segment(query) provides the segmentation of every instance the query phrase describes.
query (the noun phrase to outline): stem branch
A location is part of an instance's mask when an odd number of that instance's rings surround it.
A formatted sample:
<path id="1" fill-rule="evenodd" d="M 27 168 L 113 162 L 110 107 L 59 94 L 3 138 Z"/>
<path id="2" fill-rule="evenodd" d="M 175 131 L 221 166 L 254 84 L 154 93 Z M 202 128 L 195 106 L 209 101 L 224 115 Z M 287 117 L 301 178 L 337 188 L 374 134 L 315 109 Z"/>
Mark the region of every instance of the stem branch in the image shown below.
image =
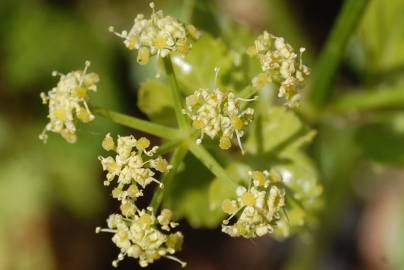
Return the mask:
<path id="1" fill-rule="evenodd" d="M 168 187 L 173 179 L 178 170 L 178 168 L 188 151 L 187 147 L 183 145 L 179 147 L 175 149 L 171 158 L 170 163 L 170 165 L 173 167 L 162 177 L 161 182 L 165 185 L 162 189 L 158 187 L 154 194 L 151 202 L 150 205 L 156 212 L 159 207 L 161 203 L 163 198 L 164 192 Z"/>
<path id="2" fill-rule="evenodd" d="M 180 128 L 183 129 L 188 129 L 189 126 L 184 114 L 182 112 L 183 107 L 183 103 L 180 89 L 177 81 L 172 63 L 170 56 L 168 56 L 163 58 L 164 66 L 167 74 L 170 80 L 171 86 L 171 91 L 174 103 L 174 107 L 177 121 Z"/>
<path id="3" fill-rule="evenodd" d="M 235 188 L 237 186 L 235 182 L 229 177 L 227 173 L 216 160 L 202 145 L 197 144 L 194 142 L 190 142 L 188 146 L 189 146 L 189 149 L 195 157 L 199 159 L 217 178 L 222 179 L 226 181 Z"/>
<path id="4" fill-rule="evenodd" d="M 157 136 L 163 138 L 170 140 L 182 138 L 183 137 L 181 132 L 175 129 L 157 124 L 147 121 L 131 116 L 115 112 L 106 109 L 96 108 L 92 111 L 97 115 L 109 119 L 116 123 L 138 130 Z"/>
<path id="5" fill-rule="evenodd" d="M 313 75 L 313 79 L 309 98 L 314 107 L 319 108 L 323 106 L 328 100 L 332 93 L 332 89 L 331 85 L 336 74 L 338 68 L 343 57 L 344 52 L 350 36 L 355 30 L 369 1 L 370 0 L 346 0 L 339 15 L 338 16 L 334 26 L 322 52 L 321 53 Z"/>

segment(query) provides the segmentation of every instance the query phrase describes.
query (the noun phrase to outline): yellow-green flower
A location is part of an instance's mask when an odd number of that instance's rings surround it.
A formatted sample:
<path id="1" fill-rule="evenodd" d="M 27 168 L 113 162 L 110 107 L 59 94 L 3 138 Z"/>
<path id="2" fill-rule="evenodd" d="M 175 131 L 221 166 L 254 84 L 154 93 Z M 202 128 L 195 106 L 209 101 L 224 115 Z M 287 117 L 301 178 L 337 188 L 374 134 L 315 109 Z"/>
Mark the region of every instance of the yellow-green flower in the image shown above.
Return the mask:
<path id="1" fill-rule="evenodd" d="M 310 74 L 309 68 L 302 63 L 302 53 L 306 50 L 301 47 L 298 54 L 294 51 L 291 45 L 286 42 L 284 38 L 275 36 L 266 31 L 256 39 L 254 46 L 249 48 L 247 52 L 252 56 L 257 56 L 260 62 L 261 66 L 263 72 L 254 77 L 252 81 L 253 86 L 257 88 L 262 88 L 267 84 L 271 82 L 279 85 L 279 89 L 278 96 L 287 99 L 287 105 L 292 107 L 297 105 L 301 97 L 300 89 L 304 87 L 305 78 Z"/>
<path id="2" fill-rule="evenodd" d="M 236 136 L 240 149 L 243 150 L 240 138 L 244 136 L 246 127 L 252 122 L 254 115 L 254 110 L 251 108 L 242 109 L 242 102 L 254 100 L 255 99 L 250 99 L 250 100 L 239 98 L 232 92 L 224 92 L 219 89 L 215 89 L 211 90 L 207 89 L 198 89 L 191 95 L 186 98 L 186 107 L 183 111 L 192 121 L 192 127 L 201 131 L 201 136 L 197 141 L 197 143 L 201 143 L 205 134 L 211 138 L 219 137 L 219 148 L 226 150 L 232 146 L 232 139 Z"/>
<path id="3" fill-rule="evenodd" d="M 99 80 L 97 73 L 87 73 L 87 70 L 90 65 L 90 62 L 86 61 L 84 70 L 75 71 L 65 74 L 54 72 L 53 76 L 60 76 L 60 79 L 56 87 L 55 87 L 46 94 L 42 92 L 40 96 L 41 96 L 43 103 L 49 105 L 49 112 L 48 117 L 50 120 L 39 137 L 42 141 L 46 142 L 48 137 L 47 133 L 48 131 L 58 133 L 67 141 L 70 143 L 75 143 L 77 139 L 76 132 L 75 119 L 85 123 L 92 121 L 94 117 L 89 108 L 86 101 L 88 98 L 88 92 L 98 90 L 96 85 Z"/>
<path id="4" fill-rule="evenodd" d="M 276 184 L 281 180 L 270 176 L 275 172 L 261 171 L 249 171 L 251 183 L 248 188 L 241 186 L 236 189 L 237 199 L 233 200 L 227 199 L 222 203 L 222 208 L 225 213 L 229 215 L 229 218 L 223 221 L 222 231 L 233 237 L 238 237 L 253 238 L 263 236 L 273 232 L 274 227 L 280 219 L 280 212 L 285 206 L 285 191 Z M 231 225 L 228 224 L 233 221 Z"/>
<path id="5" fill-rule="evenodd" d="M 149 20 L 143 14 L 139 14 L 134 20 L 134 24 L 129 31 L 115 32 L 113 27 L 110 27 L 110 31 L 113 32 L 124 40 L 125 46 L 131 50 L 135 49 L 138 50 L 137 60 L 139 64 L 143 65 L 148 63 L 151 56 L 156 55 L 160 57 L 165 57 L 173 51 L 182 55 L 186 55 L 192 46 L 192 41 L 200 38 L 200 32 L 192 25 L 187 25 L 176 19 L 170 16 L 164 16 L 163 11 L 160 10 L 156 12 L 154 9 L 154 3 L 149 3 L 153 11 Z"/>

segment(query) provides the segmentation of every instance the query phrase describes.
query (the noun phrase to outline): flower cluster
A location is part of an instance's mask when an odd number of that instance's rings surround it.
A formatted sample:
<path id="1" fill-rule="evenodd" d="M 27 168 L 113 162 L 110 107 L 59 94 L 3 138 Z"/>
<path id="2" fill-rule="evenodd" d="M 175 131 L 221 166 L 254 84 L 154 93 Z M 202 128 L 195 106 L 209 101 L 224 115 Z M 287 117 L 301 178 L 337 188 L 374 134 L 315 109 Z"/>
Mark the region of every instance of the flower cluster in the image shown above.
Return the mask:
<path id="1" fill-rule="evenodd" d="M 150 6 L 153 10 L 150 19 L 146 19 L 143 14 L 139 14 L 134 20 L 134 24 L 128 33 L 128 31 L 123 31 L 120 33 L 114 32 L 114 28 L 110 26 L 110 31 L 113 32 L 124 40 L 125 46 L 131 50 L 134 49 L 138 50 L 138 54 L 137 59 L 138 63 L 143 65 L 148 63 L 150 56 L 157 55 L 160 57 L 164 57 L 173 52 L 177 52 L 182 55 L 186 55 L 192 46 L 191 40 L 199 39 L 201 33 L 192 25 L 186 25 L 175 18 L 168 16 L 164 16 L 163 11 L 160 10 L 155 12 L 154 7 L 154 3 L 150 3 Z"/>
<path id="2" fill-rule="evenodd" d="M 272 35 L 265 31 L 262 35 L 259 36 L 255 42 L 255 46 L 249 48 L 248 53 L 251 55 L 257 55 L 259 59 L 263 73 L 258 74 L 252 81 L 254 87 L 261 88 L 270 82 L 273 82 L 280 85 L 278 96 L 286 98 L 288 106 L 296 106 L 300 98 L 299 90 L 304 86 L 305 77 L 309 75 L 310 71 L 308 67 L 302 64 L 301 56 L 305 49 L 300 47 L 300 56 L 297 55 L 290 44 L 286 43 L 283 38 Z"/>
<path id="3" fill-rule="evenodd" d="M 122 214 L 112 214 L 107 221 L 108 228 L 105 229 L 97 228 L 96 232 L 110 232 L 114 234 L 112 240 L 120 250 L 120 254 L 113 264 L 115 267 L 126 256 L 138 259 L 140 266 L 145 267 L 149 264 L 158 259 L 164 257 L 174 260 L 185 266 L 185 263 L 171 255 L 180 250 L 182 245 L 183 236 L 181 232 L 170 233 L 177 224 L 171 221 L 172 216 L 172 212 L 167 209 L 162 210 L 159 216 L 155 216 L 151 207 L 149 207 L 145 210 L 140 210 L 135 203 L 138 197 L 143 196 L 143 189 L 152 182 L 157 182 L 162 188 L 162 184 L 154 176 L 156 172 L 167 172 L 171 167 L 165 159 L 160 156 L 152 158 L 158 150 L 157 146 L 150 148 L 150 141 L 144 137 L 137 139 L 132 136 L 119 136 L 116 143 L 109 133 L 105 137 L 102 143 L 102 147 L 108 151 L 114 151 L 118 154 L 114 157 L 100 157 L 103 170 L 107 171 L 107 178 L 104 184 L 108 186 L 117 178 L 117 185 L 112 191 L 112 196 L 121 202 L 120 210 Z"/>
<path id="4" fill-rule="evenodd" d="M 138 259 L 140 267 L 146 267 L 161 257 L 165 257 L 178 262 L 184 267 L 186 263 L 173 256 L 174 253 L 182 249 L 183 237 L 182 232 L 171 232 L 178 224 L 171 221 L 172 213 L 169 209 L 163 209 L 160 215 L 156 217 L 153 212 L 153 209 L 149 207 L 147 210 L 138 210 L 132 214 L 125 217 L 119 214 L 114 214 L 110 215 L 107 221 L 108 228 L 104 228 L 97 227 L 96 232 L 108 232 L 113 233 L 112 240 L 120 250 L 120 252 L 117 259 L 113 261 L 113 266 L 117 267 L 118 263 L 125 258 L 125 256 L 131 257 Z"/>
<path id="5" fill-rule="evenodd" d="M 191 118 L 193 127 L 201 131 L 201 136 L 197 141 L 197 143 L 201 143 L 204 135 L 205 134 L 211 138 L 220 137 L 219 147 L 224 150 L 229 149 L 232 145 L 232 140 L 235 135 L 242 152 L 243 150 L 240 138 L 244 135 L 244 128 L 253 121 L 254 110 L 251 108 L 242 109 L 241 102 L 254 100 L 256 99 L 243 99 L 238 97 L 232 92 L 223 92 L 219 89 L 210 90 L 206 89 L 198 89 L 191 95 L 186 98 L 186 109 L 182 111 Z"/>
<path id="6" fill-rule="evenodd" d="M 109 185 L 116 177 L 118 185 L 113 191 L 113 196 L 119 200 L 123 201 L 128 197 L 133 199 L 142 195 L 142 193 L 138 188 L 139 185 L 143 189 L 152 182 L 156 182 L 162 185 L 158 180 L 153 177 L 155 175 L 155 171 L 163 172 L 167 172 L 170 168 L 167 161 L 160 156 L 156 158 L 150 158 L 155 154 L 158 149 L 157 145 L 148 150 L 150 146 L 150 141 L 144 137 L 137 139 L 133 136 L 118 136 L 116 145 L 110 134 L 108 132 L 102 143 L 103 148 L 108 151 L 114 150 L 117 154 L 115 158 L 111 156 L 105 157 L 100 157 L 103 170 L 107 171 L 107 178 L 103 185 Z"/>
<path id="7" fill-rule="evenodd" d="M 96 84 L 99 80 L 97 73 L 87 73 L 87 70 L 90 65 L 90 62 L 86 61 L 84 70 L 73 71 L 65 75 L 57 72 L 53 72 L 52 76 L 60 76 L 60 79 L 56 87 L 55 87 L 46 94 L 42 92 L 40 95 L 44 104 L 49 104 L 49 112 L 48 117 L 50 121 L 45 127 L 43 131 L 39 136 L 40 139 L 45 142 L 47 141 L 47 131 L 58 133 L 69 143 L 75 143 L 77 139 L 74 119 L 76 118 L 85 123 L 93 120 L 94 116 L 89 109 L 86 101 L 88 97 L 88 91 L 96 91 L 97 87 Z"/>
<path id="8" fill-rule="evenodd" d="M 239 186 L 236 191 L 237 196 L 237 200 L 228 200 L 223 201 L 222 208 L 225 213 L 230 215 L 229 219 L 223 220 L 222 231 L 233 237 L 237 237 L 241 236 L 247 238 L 253 238 L 263 236 L 273 232 L 274 227 L 280 219 L 281 215 L 281 211 L 285 206 L 285 191 L 277 185 L 282 181 L 281 175 L 274 171 L 250 171 L 251 182 L 248 189 L 243 186 Z M 232 219 L 237 219 L 232 225 L 228 225 Z"/>

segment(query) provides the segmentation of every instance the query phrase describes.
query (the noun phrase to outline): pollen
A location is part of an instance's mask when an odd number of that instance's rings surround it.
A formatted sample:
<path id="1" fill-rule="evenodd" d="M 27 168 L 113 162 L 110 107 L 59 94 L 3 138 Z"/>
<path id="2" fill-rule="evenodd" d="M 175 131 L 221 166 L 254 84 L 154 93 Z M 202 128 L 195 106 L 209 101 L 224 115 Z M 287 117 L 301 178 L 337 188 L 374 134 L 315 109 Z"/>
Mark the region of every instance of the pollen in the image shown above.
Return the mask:
<path id="1" fill-rule="evenodd" d="M 245 192 L 241 197 L 241 199 L 242 203 L 248 206 L 254 206 L 256 202 L 256 200 L 253 194 L 249 192 Z"/>
<path id="2" fill-rule="evenodd" d="M 238 209 L 237 204 L 234 202 L 228 199 L 227 199 L 223 201 L 222 206 L 223 211 L 227 214 L 229 214 L 231 215 L 236 213 Z"/>
<path id="3" fill-rule="evenodd" d="M 150 145 L 150 140 L 146 139 L 148 138 L 142 137 L 138 140 L 137 139 L 136 145 L 137 149 L 141 150 L 142 152 L 145 148 L 146 150 Z"/>
<path id="4" fill-rule="evenodd" d="M 229 137 L 225 136 L 223 136 L 222 138 L 221 136 L 219 143 L 219 147 L 224 150 L 227 150 L 231 148 L 232 144 L 231 139 Z"/>

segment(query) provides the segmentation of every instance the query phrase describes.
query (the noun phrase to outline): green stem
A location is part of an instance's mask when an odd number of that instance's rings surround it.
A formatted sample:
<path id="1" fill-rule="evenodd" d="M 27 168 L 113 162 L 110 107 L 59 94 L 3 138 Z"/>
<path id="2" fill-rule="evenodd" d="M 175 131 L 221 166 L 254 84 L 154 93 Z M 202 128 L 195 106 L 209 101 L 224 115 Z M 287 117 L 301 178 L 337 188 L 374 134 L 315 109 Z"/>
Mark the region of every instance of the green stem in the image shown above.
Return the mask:
<path id="1" fill-rule="evenodd" d="M 150 205 L 156 212 L 159 207 L 161 203 L 163 198 L 164 192 L 168 187 L 176 174 L 181 163 L 188 151 L 187 147 L 183 145 L 175 149 L 171 158 L 170 163 L 170 165 L 173 167 L 162 177 L 161 182 L 165 185 L 162 189 L 158 187 L 154 194 L 151 202 Z"/>
<path id="2" fill-rule="evenodd" d="M 199 159 L 217 178 L 225 180 L 231 185 L 235 187 L 237 186 L 235 182 L 232 179 L 216 160 L 203 146 L 194 142 L 190 142 L 188 145 L 189 149 L 195 157 Z"/>
<path id="3" fill-rule="evenodd" d="M 374 90 L 352 91 L 352 94 L 348 94 L 344 96 L 339 99 L 334 103 L 329 106 L 328 110 L 332 112 L 342 113 L 346 113 L 354 111 L 370 110 L 397 107 L 404 107 L 404 92 L 401 86 L 398 86 L 392 89 Z"/>
<path id="4" fill-rule="evenodd" d="M 97 115 L 109 119 L 116 123 L 138 130 L 157 136 L 163 138 L 170 140 L 183 138 L 183 136 L 181 132 L 175 129 L 164 126 L 147 121 L 134 117 L 104 109 L 96 108 L 92 111 Z"/>
<path id="5" fill-rule="evenodd" d="M 369 1 L 370 0 L 346 0 L 328 39 L 322 52 L 321 53 L 313 75 L 313 79 L 309 98 L 311 103 L 313 104 L 315 108 L 320 108 L 327 102 L 332 93 L 332 89 L 331 85 L 341 62 L 349 38 L 356 28 Z"/>
<path id="6" fill-rule="evenodd" d="M 258 90 L 258 89 L 254 87 L 249 85 L 239 92 L 238 96 L 241 98 L 250 98 L 256 94 Z"/>
<path id="7" fill-rule="evenodd" d="M 167 74 L 170 80 L 172 97 L 174 102 L 174 106 L 176 117 L 178 124 L 181 129 L 188 129 L 189 126 L 187 120 L 182 112 L 183 107 L 184 109 L 183 102 L 183 98 L 182 98 L 180 89 L 177 81 L 172 63 L 170 56 L 168 56 L 163 58 L 164 66 Z"/>
<path id="8" fill-rule="evenodd" d="M 174 149 L 178 147 L 182 142 L 182 140 L 171 140 L 173 141 L 169 141 L 161 145 L 160 145 L 158 149 L 154 155 L 155 156 L 163 155 L 170 152 Z"/>

